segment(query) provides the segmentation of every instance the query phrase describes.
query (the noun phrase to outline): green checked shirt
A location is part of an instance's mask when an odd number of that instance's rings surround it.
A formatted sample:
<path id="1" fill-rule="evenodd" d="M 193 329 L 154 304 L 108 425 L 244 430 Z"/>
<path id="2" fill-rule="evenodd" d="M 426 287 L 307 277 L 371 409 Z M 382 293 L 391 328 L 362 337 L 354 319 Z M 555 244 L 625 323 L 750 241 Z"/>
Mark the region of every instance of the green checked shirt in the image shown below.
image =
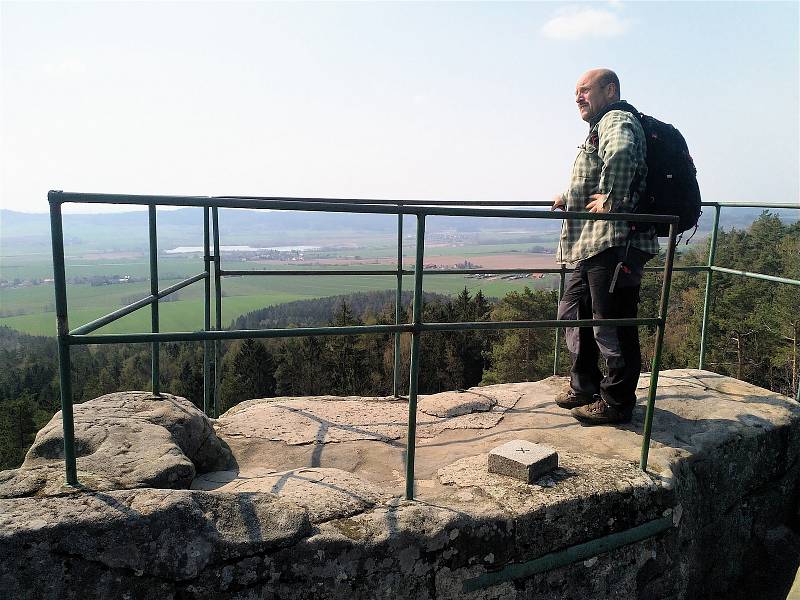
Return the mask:
<path id="1" fill-rule="evenodd" d="M 607 194 L 611 213 L 634 213 L 639 194 L 644 190 L 647 168 L 645 160 L 646 145 L 644 132 L 637 118 L 629 112 L 621 110 L 610 110 L 591 128 L 585 143 L 581 145 L 573 166 L 569 189 L 562 194 L 567 211 L 585 212 L 591 194 Z M 612 246 L 625 246 L 629 230 L 629 223 L 624 221 L 564 220 L 556 261 L 560 263 L 572 263 L 589 258 Z M 631 245 L 655 256 L 659 251 L 658 241 L 649 229 L 632 236 Z M 632 195 L 630 187 L 637 171 L 640 175 L 640 184 Z"/>

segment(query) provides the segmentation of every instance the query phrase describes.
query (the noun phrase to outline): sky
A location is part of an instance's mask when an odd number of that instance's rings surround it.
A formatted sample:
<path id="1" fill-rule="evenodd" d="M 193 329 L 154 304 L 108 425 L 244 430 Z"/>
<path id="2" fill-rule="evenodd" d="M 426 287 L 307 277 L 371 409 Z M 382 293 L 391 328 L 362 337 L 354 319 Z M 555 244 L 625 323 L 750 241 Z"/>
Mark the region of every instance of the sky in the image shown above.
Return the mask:
<path id="1" fill-rule="evenodd" d="M 575 153 L 587 131 L 574 102 L 575 81 L 593 67 L 612 67 L 621 79 L 622 97 L 644 112 L 676 125 L 688 141 L 705 201 L 800 203 L 800 2 L 213 2 L 57 2 L 0 2 L 0 207 L 24 212 L 47 212 L 47 190 L 140 194 L 302 196 L 468 200 L 547 200 L 566 186 Z M 66 205 L 65 211 L 97 212 L 98 206 Z"/>

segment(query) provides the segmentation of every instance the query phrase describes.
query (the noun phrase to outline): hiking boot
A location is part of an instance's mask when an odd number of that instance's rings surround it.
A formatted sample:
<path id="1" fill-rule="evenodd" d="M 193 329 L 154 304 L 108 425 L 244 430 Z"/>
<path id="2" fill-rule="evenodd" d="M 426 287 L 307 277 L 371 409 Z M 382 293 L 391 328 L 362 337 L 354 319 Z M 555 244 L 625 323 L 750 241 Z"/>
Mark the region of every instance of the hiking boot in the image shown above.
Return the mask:
<path id="1" fill-rule="evenodd" d="M 599 398 L 599 395 L 592 395 L 576 392 L 570 388 L 568 391 L 560 394 L 556 397 L 555 401 L 558 406 L 565 409 L 571 409 L 589 404 Z"/>
<path id="2" fill-rule="evenodd" d="M 633 409 L 633 406 L 625 408 L 618 408 L 610 405 L 601 397 L 596 397 L 595 401 L 582 407 L 575 408 L 571 411 L 573 416 L 578 420 L 587 425 L 596 425 L 622 423 L 627 423 L 631 421 Z"/>

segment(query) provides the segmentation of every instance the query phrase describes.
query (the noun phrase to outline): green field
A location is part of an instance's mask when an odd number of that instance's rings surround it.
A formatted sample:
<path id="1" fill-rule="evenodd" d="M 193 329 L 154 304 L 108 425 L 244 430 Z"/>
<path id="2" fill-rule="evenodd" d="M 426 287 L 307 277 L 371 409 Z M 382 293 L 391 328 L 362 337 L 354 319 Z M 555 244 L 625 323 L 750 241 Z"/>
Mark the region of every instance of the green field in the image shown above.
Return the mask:
<path id="1" fill-rule="evenodd" d="M 526 252 L 533 246 L 540 246 L 555 247 L 557 242 L 553 240 L 552 236 L 540 236 L 536 241 L 497 243 L 487 243 L 441 246 L 426 244 L 425 252 L 426 256 L 453 256 L 457 258 L 483 255 L 495 253 Z M 396 243 L 382 245 L 376 245 L 364 248 L 345 249 L 325 252 L 325 256 L 338 257 L 351 257 L 356 255 L 362 258 L 379 258 L 396 257 L 397 248 Z M 413 241 L 404 240 L 404 254 L 408 263 L 414 255 L 415 249 Z M 314 253 L 310 252 L 306 254 L 313 257 Z M 497 236 L 493 236 L 491 241 L 495 241 Z"/>
<path id="2" fill-rule="evenodd" d="M 67 278 L 98 275 L 126 274 L 137 277 L 149 277 L 149 260 L 146 253 L 136 258 L 128 259 L 87 259 L 80 257 L 66 257 L 65 268 Z M 53 271 L 51 254 L 41 255 L 9 256 L 0 257 L 0 278 L 8 280 L 52 277 Z M 178 257 L 159 258 L 159 275 L 160 279 L 177 278 L 184 278 L 203 270 L 203 261 L 196 257 Z M 4 294 L 6 290 L 0 290 L 0 294 Z"/>
<path id="3" fill-rule="evenodd" d="M 290 301 L 369 291 L 394 289 L 397 279 L 393 276 L 324 276 L 274 276 L 230 277 L 223 280 L 222 318 L 223 326 L 228 326 L 233 319 L 250 311 Z M 55 335 L 54 292 L 52 283 L 27 287 L 0 289 L 0 309 L 4 315 L 14 315 L 0 318 L 0 324 L 28 334 Z M 73 329 L 149 294 L 149 281 L 108 285 L 68 284 L 69 327 Z M 423 282 L 425 291 L 453 295 L 467 287 L 472 293 L 480 289 L 488 297 L 500 297 L 509 291 L 527 285 L 531 287 L 552 287 L 553 277 L 542 280 L 485 280 L 468 278 L 458 275 L 428 275 Z M 203 282 L 198 282 L 178 292 L 177 300 L 160 303 L 161 331 L 191 331 L 203 328 Z M 129 275 L 133 277 L 148 277 L 150 263 L 141 259 L 93 261 L 67 259 L 67 278 L 97 275 Z M 202 262 L 196 258 L 166 257 L 159 260 L 159 279 L 162 289 L 203 270 Z M 50 262 L 39 257 L 11 257 L 2 261 L 2 272 L 5 279 L 50 276 Z M 150 310 L 144 308 L 98 330 L 98 333 L 146 332 L 150 330 Z M 495 247 L 445 248 L 436 250 L 457 250 L 457 256 L 473 256 L 478 248 L 485 254 L 492 251 L 508 251 L 510 244 Z M 404 291 L 413 289 L 413 277 L 407 276 L 403 280 Z M 362 264 L 349 269 L 373 269 L 387 267 Z M 252 263 L 241 263 L 241 269 L 264 268 Z M 231 269 L 238 264 L 229 262 L 223 266 Z M 212 317 L 214 312 L 212 292 Z"/>

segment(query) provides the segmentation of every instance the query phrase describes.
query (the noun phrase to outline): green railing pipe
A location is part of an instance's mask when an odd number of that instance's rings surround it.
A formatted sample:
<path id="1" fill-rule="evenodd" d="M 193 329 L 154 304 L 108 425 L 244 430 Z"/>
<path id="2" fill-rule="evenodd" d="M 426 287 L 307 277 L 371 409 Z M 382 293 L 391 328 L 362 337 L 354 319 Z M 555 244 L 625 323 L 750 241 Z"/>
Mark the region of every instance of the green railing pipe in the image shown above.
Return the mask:
<path id="1" fill-rule="evenodd" d="M 349 269 L 343 270 L 305 269 L 289 269 L 283 270 L 275 269 L 273 270 L 221 270 L 221 276 L 225 277 L 254 275 L 259 276 L 279 276 L 283 275 L 294 276 L 323 276 L 394 275 L 398 274 L 398 270 L 394 269 L 370 270 L 361 270 Z M 435 269 L 423 269 L 424 275 L 459 275 L 482 274 L 491 275 L 514 274 L 561 274 L 563 269 L 557 268 L 500 268 L 494 269 L 488 268 L 466 269 Z M 707 272 L 710 268 L 706 266 L 674 266 L 673 271 L 698 272 Z M 646 267 L 645 272 L 661 272 L 663 267 Z M 414 275 L 414 270 L 401 270 L 402 275 Z M 563 271 L 567 273 L 574 271 L 571 267 Z"/>
<path id="2" fill-rule="evenodd" d="M 354 198 L 315 198 L 311 197 L 301 198 L 266 196 L 213 196 L 211 198 L 220 199 L 282 200 L 291 200 L 295 199 L 307 202 L 329 202 L 333 201 L 342 203 L 355 204 L 396 205 L 401 203 L 406 205 L 423 206 L 524 206 L 552 207 L 552 200 L 485 200 L 481 201 L 471 200 L 439 200 L 431 199 L 427 200 L 413 199 L 376 199 Z M 701 201 L 702 206 L 769 208 L 797 209 L 799 205 L 790 203 L 749 203 L 718 201 Z"/>
<path id="3" fill-rule="evenodd" d="M 281 210 L 378 214 L 397 215 L 396 207 L 382 205 L 346 203 L 321 199 L 309 202 L 304 199 L 282 199 L 270 200 L 236 199 L 190 196 L 146 195 L 111 194 L 57 192 L 60 203 L 73 202 L 95 204 L 135 205 L 146 206 L 150 204 L 184 207 L 195 207 Z M 422 207 L 404 207 L 403 212 L 409 214 L 417 214 L 422 211 Z"/>
<path id="4" fill-rule="evenodd" d="M 424 248 L 425 228 L 425 214 L 419 214 L 417 220 L 416 248 L 413 305 L 413 324 L 411 346 L 409 390 L 409 409 L 406 455 L 406 499 L 413 500 L 414 496 L 414 470 L 416 435 L 416 426 L 418 390 L 418 382 L 420 363 L 420 343 L 421 327 L 423 323 L 422 305 Z"/>
<path id="5" fill-rule="evenodd" d="M 69 345 L 130 343 L 147 343 L 155 341 L 166 342 L 176 342 L 183 341 L 187 342 L 209 340 L 215 341 L 228 340 L 236 340 L 252 338 L 269 338 L 341 335 L 390 334 L 397 332 L 412 332 L 415 327 L 411 324 L 399 325 L 372 325 L 337 327 L 313 327 L 282 329 L 239 330 L 220 330 L 185 332 L 139 333 L 103 334 L 87 335 L 68 335 L 66 340 Z"/>
<path id="6" fill-rule="evenodd" d="M 386 204 L 396 205 L 398 201 L 382 202 L 359 199 L 304 198 L 272 197 L 267 198 L 147 195 L 88 193 L 77 193 L 59 191 L 50 193 L 57 194 L 60 203 L 73 202 L 99 204 L 147 205 L 153 203 L 174 206 L 199 206 L 229 208 L 264 208 L 276 210 L 301 210 L 331 212 L 351 212 L 381 214 L 397 214 L 397 208 Z M 419 214 L 428 208 L 424 202 L 419 203 L 403 200 L 405 214 Z M 535 207 L 541 205 L 534 202 Z"/>
<path id="7" fill-rule="evenodd" d="M 344 275 L 348 276 L 369 275 L 397 275 L 399 271 L 395 269 L 373 270 L 359 270 L 349 269 L 345 270 L 303 269 L 292 269 L 282 270 L 276 269 L 274 270 L 223 270 L 220 275 L 224 277 L 253 275 L 262 276 L 279 276 L 283 275 L 296 276 L 302 276 L 307 275 L 311 276 Z M 448 269 L 423 269 L 424 275 L 458 275 L 481 274 L 493 275 L 512 274 L 561 274 L 563 269 L 557 268 L 504 268 Z M 673 271 L 698 272 L 707 272 L 710 268 L 706 266 L 674 266 Z M 644 271 L 653 272 L 661 272 L 663 267 L 646 267 Z M 414 275 L 414 270 L 401 270 L 402 275 Z M 575 270 L 569 267 L 562 272 L 567 273 Z"/>
<path id="8" fill-rule="evenodd" d="M 212 213 L 212 226 L 214 250 L 215 280 L 215 324 L 217 332 L 222 331 L 222 317 L 221 268 L 221 259 L 218 208 L 214 205 L 211 209 Z M 212 413 L 212 417 L 217 418 L 220 401 L 219 394 L 220 396 L 220 342 L 215 338 L 214 345 L 214 387 Z"/>
<path id="9" fill-rule="evenodd" d="M 579 219 L 618 221 L 629 221 L 670 224 L 675 221 L 675 217 L 668 215 L 648 215 L 628 213 L 592 213 L 568 211 L 561 212 L 525 210 L 445 207 L 410 206 L 390 207 L 392 206 L 344 204 L 337 202 L 306 202 L 302 199 L 292 200 L 246 200 L 218 199 L 207 197 L 191 197 L 140 195 L 93 194 L 57 192 L 60 202 L 73 202 L 136 205 L 148 205 L 152 203 L 174 206 L 207 206 L 213 208 L 236 208 L 326 212 L 377 214 L 409 214 L 414 215 L 510 218 L 520 219 L 530 217 L 548 220 Z"/>
<path id="10" fill-rule="evenodd" d="M 425 269 L 424 272 L 427 275 L 457 275 L 480 274 L 490 275 L 539 273 L 546 274 L 557 274 L 561 273 L 561 269 L 557 268 L 499 268 L 495 269 L 487 268 L 465 269 Z"/>
<path id="11" fill-rule="evenodd" d="M 72 398 L 70 350 L 67 340 L 69 335 L 65 268 L 62 215 L 60 204 L 52 193 L 47 195 L 50 203 L 51 234 L 54 270 L 54 283 L 57 325 L 60 388 L 61 396 L 62 423 L 64 440 L 65 476 L 67 485 L 78 486 L 76 459 L 74 443 L 74 423 Z"/>
<path id="12" fill-rule="evenodd" d="M 796 209 L 800 208 L 797 203 L 755 203 L 727 202 L 723 201 L 721 202 L 702 202 L 701 205 L 706 206 L 741 208 L 745 207 L 750 208 L 762 208 L 767 209 L 771 208 L 776 209 Z"/>
<path id="13" fill-rule="evenodd" d="M 203 244 L 204 266 L 205 279 L 204 284 L 204 331 L 207 332 L 211 330 L 211 320 L 210 312 L 211 300 L 210 301 L 211 272 L 210 237 L 209 224 L 210 212 L 208 207 L 203 207 Z M 210 414 L 212 402 L 211 369 L 211 342 L 207 339 L 203 339 L 203 398 L 204 412 L 206 415 Z"/>
<path id="14" fill-rule="evenodd" d="M 157 236 L 156 205 L 151 204 L 148 208 L 149 242 L 150 274 L 150 294 L 153 299 L 150 303 L 151 309 L 151 330 L 154 334 L 159 332 L 159 313 L 158 294 L 159 288 L 157 250 Z M 153 342 L 151 346 L 151 388 L 154 396 L 160 396 L 159 377 L 160 353 L 159 342 Z"/>
<path id="15" fill-rule="evenodd" d="M 375 199 L 353 198 L 315 198 L 311 197 L 300 199 L 306 202 L 329 202 L 334 201 L 339 203 L 356 204 L 431 206 L 520 206 L 551 207 L 553 202 L 540 200 L 536 201 L 502 200 L 485 200 L 481 201 L 471 200 L 430 200 L 408 199 Z M 215 199 L 239 199 L 262 200 L 294 200 L 290 197 L 244 196 L 214 196 Z"/>
<path id="16" fill-rule="evenodd" d="M 398 213 L 397 235 L 396 291 L 395 312 L 395 325 L 400 325 L 402 318 L 402 279 L 405 272 L 403 269 L 403 215 Z M 400 380 L 401 334 L 397 331 L 394 335 L 393 376 L 393 381 L 392 392 L 394 397 L 400 397 Z M 403 204 L 398 203 L 398 208 Z"/>
<path id="17" fill-rule="evenodd" d="M 612 533 L 603 537 L 572 546 L 560 551 L 548 554 L 533 560 L 521 563 L 512 563 L 497 571 L 490 571 L 476 577 L 463 580 L 461 589 L 465 593 L 469 593 L 518 579 L 530 577 L 535 574 L 549 571 L 603 554 L 608 553 L 614 550 L 661 534 L 674 526 L 672 515 L 668 515 L 622 531 Z"/>
<path id="18" fill-rule="evenodd" d="M 763 274 L 744 271 L 714 266 L 710 269 L 715 272 L 733 274 L 750 278 L 792 285 L 800 285 L 800 280 L 796 280 L 792 279 L 773 276 Z"/>
<path id="19" fill-rule="evenodd" d="M 69 332 L 70 335 L 85 335 L 119 319 L 143 307 L 151 304 L 158 296 L 150 295 L 123 307 L 115 311 L 79 327 Z"/>
<path id="20" fill-rule="evenodd" d="M 287 269 L 283 271 L 279 269 L 251 271 L 243 270 L 235 271 L 225 270 L 220 274 L 224 277 L 240 277 L 250 275 L 348 275 L 352 276 L 365 275 L 395 275 L 399 272 L 395 269 L 361 270 L 349 269 L 343 270 L 307 269 Z M 554 275 L 562 274 L 562 269 L 545 267 L 537 268 L 522 268 L 517 269 L 510 267 L 499 269 L 423 269 L 422 272 L 426 275 L 512 275 L 528 273 L 538 273 Z M 674 266 L 672 271 L 684 271 L 692 273 L 703 272 L 708 272 L 709 268 L 702 265 L 697 266 Z M 653 273 L 659 273 L 665 269 L 661 267 L 645 267 L 645 271 Z M 413 275 L 414 271 L 406 269 L 401 271 L 403 275 Z M 563 273 L 570 273 L 576 269 L 564 269 Z"/>
<path id="21" fill-rule="evenodd" d="M 667 316 L 673 266 L 677 232 L 676 223 L 671 223 L 669 230 L 669 235 L 659 309 L 659 314 L 655 342 L 655 351 L 651 366 L 651 374 L 647 408 L 644 422 L 640 466 L 643 471 L 647 471 L 648 458 L 656 393 L 662 354 L 664 334 Z"/>
<path id="22" fill-rule="evenodd" d="M 398 269 L 368 270 L 356 270 L 352 269 L 342 270 L 318 270 L 288 269 L 286 270 L 224 270 L 219 274 L 223 277 L 233 277 L 254 275 L 259 276 L 326 276 L 330 275 L 335 276 L 355 276 L 394 275 L 398 274 Z M 413 271 L 404 271 L 403 274 L 412 275 Z"/>
<path id="23" fill-rule="evenodd" d="M 161 298 L 165 297 L 206 277 L 205 273 L 200 273 L 157 292 L 156 294 L 148 296 L 77 328 L 69 332 L 70 335 L 85 335 L 121 318 Z"/>
<path id="24" fill-rule="evenodd" d="M 508 321 L 474 322 L 434 323 L 427 323 L 419 325 L 422 331 L 484 330 L 532 329 L 541 328 L 552 328 L 565 327 L 565 321 L 553 320 L 543 320 L 539 321 Z M 569 327 L 607 326 L 612 327 L 643 325 L 661 325 L 661 318 L 617 318 L 615 319 L 581 319 L 569 321 Z"/>
<path id="25" fill-rule="evenodd" d="M 432 215 L 459 216 L 460 213 L 440 213 L 435 208 L 453 206 L 453 210 L 460 211 L 459 206 L 494 206 L 498 205 L 513 206 L 550 207 L 551 201 L 430 201 L 406 199 L 401 200 L 330 198 L 223 196 L 209 197 L 185 196 L 112 194 L 51 191 L 50 193 L 58 203 L 72 202 L 89 203 L 148 205 L 152 203 L 176 206 L 201 206 L 231 208 L 266 208 L 292 210 L 320 210 L 328 212 L 367 212 L 385 214 L 396 214 L 397 210 L 383 210 L 387 204 L 395 205 L 402 201 L 406 214 L 417 214 L 417 208 L 422 209 L 424 213 Z M 786 209 L 797 209 L 799 205 L 790 203 L 749 203 L 727 202 L 703 202 L 702 206 L 738 207 Z M 669 223 L 670 216 L 661 216 L 664 220 L 650 221 L 651 215 L 638 215 L 638 222 L 658 222 Z M 554 214 L 566 215 L 569 219 L 573 213 L 556 213 L 549 211 L 537 211 L 544 218 L 560 218 Z M 617 212 L 607 220 L 615 220 L 623 215 Z M 509 214 L 513 218 L 522 218 L 518 215 Z M 325 205 L 314 209 L 313 205 Z M 509 211 L 513 213 L 520 213 L 525 211 Z"/>
<path id="26" fill-rule="evenodd" d="M 83 335 L 69 335 L 66 340 L 69 345 L 127 343 L 144 343 L 156 341 L 165 342 L 215 340 L 235 340 L 253 338 L 267 338 L 344 335 L 411 333 L 415 330 L 434 332 L 461 330 L 502 330 L 564 327 L 564 322 L 556 320 L 537 321 L 460 322 L 456 323 L 430 323 L 390 325 L 370 325 L 339 327 L 285 328 L 277 329 L 241 330 L 220 330 L 188 332 L 131 333 Z M 599 326 L 608 326 L 659 325 L 662 321 L 657 318 L 632 318 L 628 319 L 585 319 L 570 321 L 570 326 L 580 327 Z"/>
<path id="27" fill-rule="evenodd" d="M 704 295 L 703 313 L 701 329 L 700 352 L 698 369 L 705 369 L 705 361 L 708 323 L 710 315 L 710 306 L 713 271 L 716 251 L 720 212 L 720 206 L 715 206 L 714 218 L 713 223 L 708 256 L 706 275 L 706 283 Z"/>

